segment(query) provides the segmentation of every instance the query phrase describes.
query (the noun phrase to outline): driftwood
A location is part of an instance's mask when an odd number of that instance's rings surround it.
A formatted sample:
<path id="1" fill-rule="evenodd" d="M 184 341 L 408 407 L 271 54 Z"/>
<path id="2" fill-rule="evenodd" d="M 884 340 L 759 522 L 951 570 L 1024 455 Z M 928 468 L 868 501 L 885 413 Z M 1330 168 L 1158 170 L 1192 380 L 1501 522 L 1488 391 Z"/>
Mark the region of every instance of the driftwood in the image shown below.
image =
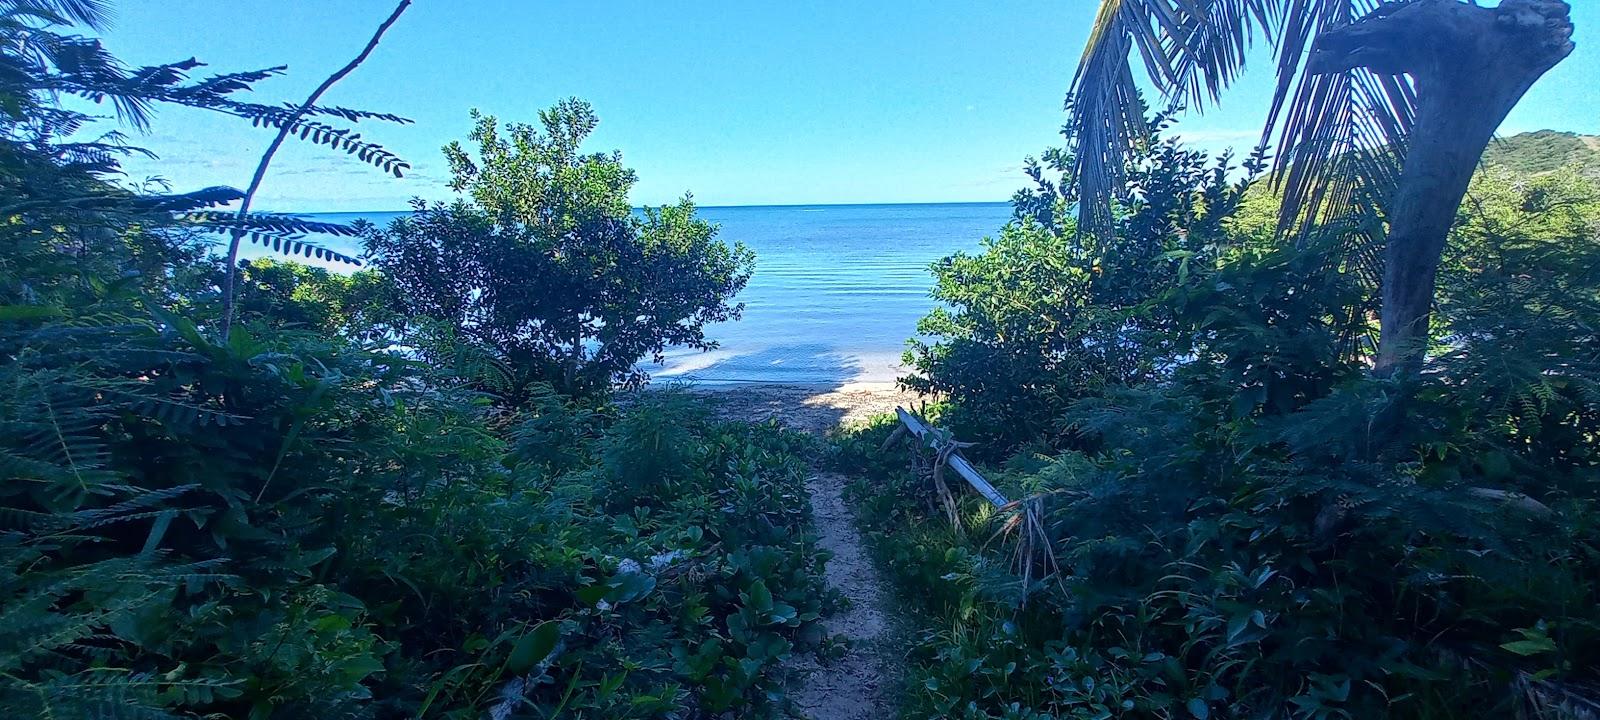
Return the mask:
<path id="1" fill-rule="evenodd" d="M 1008 505 L 1010 501 L 982 476 L 966 459 L 959 455 L 959 449 L 952 440 L 937 443 L 934 448 L 944 458 L 944 463 L 962 477 L 977 492 L 998 509 Z M 923 439 L 931 432 L 927 425 L 903 408 L 896 407 L 896 412 L 904 428 L 919 439 Z M 886 441 L 885 448 L 890 444 Z"/>
<path id="2" fill-rule="evenodd" d="M 889 437 L 881 444 L 878 451 L 880 454 L 886 452 L 907 433 L 906 426 L 903 424 L 896 427 Z"/>

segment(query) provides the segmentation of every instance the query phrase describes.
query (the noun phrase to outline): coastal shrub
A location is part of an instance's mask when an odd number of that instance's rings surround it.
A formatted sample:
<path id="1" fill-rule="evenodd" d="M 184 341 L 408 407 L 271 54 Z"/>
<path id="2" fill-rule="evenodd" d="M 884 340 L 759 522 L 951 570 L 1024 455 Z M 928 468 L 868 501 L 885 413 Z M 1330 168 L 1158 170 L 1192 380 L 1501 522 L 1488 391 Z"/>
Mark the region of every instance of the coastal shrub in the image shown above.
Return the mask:
<path id="1" fill-rule="evenodd" d="M 698 217 L 688 196 L 676 204 L 634 212 L 627 197 L 637 175 L 623 165 L 620 153 L 584 154 L 580 147 L 599 122 L 591 107 L 579 100 L 568 100 L 540 113 L 540 124 L 501 126 L 493 116 L 476 115 L 472 152 L 456 142 L 446 148 L 454 190 L 464 196 L 451 204 L 416 202 L 412 215 L 366 233 L 367 258 L 393 285 L 397 312 L 426 321 L 413 323 L 412 332 L 431 331 L 443 339 L 418 346 L 428 356 L 449 357 L 457 344 L 469 344 L 497 360 L 507 372 L 514 395 L 542 382 L 567 395 L 603 394 L 615 385 L 635 388 L 648 378 L 635 364 L 646 357 L 659 361 L 666 347 L 713 348 L 703 331 L 707 324 L 737 318 L 743 308 L 731 300 L 749 279 L 754 257 L 745 247 L 716 240 L 716 228 Z"/>
<path id="2" fill-rule="evenodd" d="M 264 258 L 241 261 L 237 277 L 236 322 L 312 332 L 326 336 L 340 336 L 377 344 L 387 339 L 398 322 L 387 314 L 392 303 L 388 297 L 390 286 L 379 273 L 369 270 L 341 273 L 288 261 Z M 216 310 L 209 305 L 200 305 L 189 311 L 201 317 L 210 317 Z M 207 282 L 217 282 L 214 277 L 205 276 Z"/>
<path id="3" fill-rule="evenodd" d="M 816 645 L 827 600 L 804 499 L 804 441 L 774 427 L 717 424 L 675 395 L 650 396 L 623 409 L 572 402 L 543 387 L 526 413 L 506 414 L 477 393 L 434 385 L 429 367 L 398 353 L 362 350 L 350 339 L 287 328 L 292 314 L 237 326 L 224 342 L 144 293 L 140 283 L 89 278 L 80 295 L 55 295 L 51 304 L 8 303 L 0 320 L 0 465 L 6 480 L 0 499 L 0 614 L 0 707 L 18 717 L 305 716 L 480 717 L 492 707 L 639 718 L 736 708 L 751 717 L 783 709 L 774 667 L 798 644 Z M 71 265 L 52 261 L 27 269 L 29 286 L 71 285 L 45 275 Z"/>
<path id="4" fill-rule="evenodd" d="M 582 438 L 562 468 L 507 452 L 479 401 L 426 386 L 404 358 L 363 353 L 295 332 L 259 338 L 238 326 L 226 346 L 209 340 L 180 318 L 155 311 L 152 320 L 119 333 L 71 329 L 76 316 L 5 336 L 14 361 L 1 368 L 6 464 L 6 657 L 0 704 L 21 715 L 75 716 L 125 702 L 144 709 L 259 717 L 338 715 L 478 717 L 491 706 L 585 709 L 610 717 L 653 717 L 694 707 L 779 709 L 772 669 L 798 639 L 815 644 L 825 596 L 803 496 L 802 442 L 774 428 L 718 425 L 666 399 L 636 404 L 613 422 L 556 432 Z M 602 480 L 625 447 L 662 437 L 637 428 L 671 427 L 677 464 L 629 468 L 628 480 L 652 491 L 625 502 Z"/>
<path id="5" fill-rule="evenodd" d="M 468 481 L 411 490 L 403 502 L 354 504 L 349 548 L 340 553 L 336 574 L 375 609 L 380 635 L 399 644 L 391 663 L 411 666 L 375 682 L 374 695 L 396 716 L 478 717 L 496 705 L 519 713 L 644 718 L 730 711 L 760 718 L 784 709 L 775 669 L 797 643 L 811 649 L 821 640 L 818 618 L 827 607 L 820 571 L 825 558 L 816 547 L 801 488 L 807 469 L 796 453 L 807 442 L 775 428 L 715 423 L 675 398 L 651 398 L 618 413 L 577 448 L 577 463 L 564 471 L 514 451 L 503 468 Z M 624 499 L 607 480 L 616 450 L 639 441 L 638 427 L 672 426 L 682 465 L 634 469 L 628 478 L 653 492 Z M 563 417 L 580 425 L 592 428 L 583 412 Z"/>
<path id="6" fill-rule="evenodd" d="M 931 340 L 913 339 L 905 360 L 914 372 L 900 381 L 910 389 L 950 400 L 946 419 L 957 433 L 999 453 L 1051 433 L 1062 411 L 1077 399 L 1105 384 L 1133 383 L 1157 377 L 1166 370 L 1156 359 L 1170 354 L 1173 320 L 1149 300 L 1186 279 L 1190 267 L 1210 263 L 1229 246 L 1222 226 L 1241 201 L 1247 182 L 1228 179 L 1228 158 L 1215 162 L 1159 134 L 1167 122 L 1158 117 L 1131 174 L 1116 234 L 1105 239 L 1078 232 L 1071 217 L 1072 190 L 1061 178 L 1071 159 L 1060 149 L 1046 151 L 1044 165 L 1030 158 L 1029 173 L 1035 187 L 1017 194 L 1013 219 L 975 253 L 959 252 L 934 264 L 934 298 L 942 303 L 918 324 L 918 333 Z M 1258 157 L 1246 164 L 1251 172 L 1260 165 Z"/>
<path id="7" fill-rule="evenodd" d="M 895 579 L 930 617 L 913 648 L 905 708 L 911 717 L 1006 718 L 1211 717 L 1589 717 L 1600 644 L 1600 529 L 1593 521 L 1600 462 L 1596 457 L 1600 323 L 1600 200 L 1595 183 L 1570 170 L 1530 177 L 1491 170 L 1476 178 L 1450 239 L 1426 372 L 1406 380 L 1367 373 L 1372 331 L 1371 286 L 1346 260 L 1339 233 L 1282 245 L 1256 232 L 1269 225 L 1248 217 L 1226 219 L 1218 240 L 1135 303 L 1166 337 L 1142 348 L 1155 372 L 1131 377 L 1107 371 L 1068 384 L 1054 416 L 1033 423 L 1034 436 L 990 440 L 1016 453 L 994 453 L 984 471 L 1012 497 L 1030 497 L 1040 510 L 1058 567 L 1039 564 L 1024 586 L 1013 542 L 997 531 L 1007 516 L 968 496 L 955 529 L 899 455 L 862 462 L 888 432 L 881 426 L 847 441 L 839 462 L 875 473 L 852 488 L 870 539 Z M 1007 427 L 1001 405 L 973 404 L 974 426 Z M 961 421 L 964 396 L 956 395 L 942 421 Z M 1021 266 L 1000 247 L 990 262 Z M 990 397 L 1031 389 L 999 386 Z"/>

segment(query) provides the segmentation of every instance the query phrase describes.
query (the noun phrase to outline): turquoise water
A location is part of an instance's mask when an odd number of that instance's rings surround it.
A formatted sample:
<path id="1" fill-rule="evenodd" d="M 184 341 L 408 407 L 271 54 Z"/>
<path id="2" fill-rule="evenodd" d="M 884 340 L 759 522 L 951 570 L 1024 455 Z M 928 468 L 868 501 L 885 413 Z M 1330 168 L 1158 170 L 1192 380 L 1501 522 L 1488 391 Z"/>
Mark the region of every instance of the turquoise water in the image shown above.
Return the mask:
<path id="1" fill-rule="evenodd" d="M 721 226 L 720 239 L 742 242 L 756 253 L 756 270 L 738 300 L 746 304 L 743 319 L 710 327 L 707 334 L 721 345 L 711 352 L 672 350 L 663 364 L 646 363 L 644 367 L 657 381 L 686 380 L 708 385 L 754 382 L 809 384 L 891 381 L 900 374 L 900 357 L 917 321 L 935 305 L 928 295 L 932 282 L 928 264 L 957 250 L 975 250 L 983 237 L 994 234 L 1010 215 L 1007 203 L 742 207 L 702 207 L 701 216 Z M 309 216 L 320 220 L 346 222 L 362 217 L 381 224 L 399 213 L 329 213 Z M 360 248 L 328 242 L 328 248 L 352 252 Z"/>

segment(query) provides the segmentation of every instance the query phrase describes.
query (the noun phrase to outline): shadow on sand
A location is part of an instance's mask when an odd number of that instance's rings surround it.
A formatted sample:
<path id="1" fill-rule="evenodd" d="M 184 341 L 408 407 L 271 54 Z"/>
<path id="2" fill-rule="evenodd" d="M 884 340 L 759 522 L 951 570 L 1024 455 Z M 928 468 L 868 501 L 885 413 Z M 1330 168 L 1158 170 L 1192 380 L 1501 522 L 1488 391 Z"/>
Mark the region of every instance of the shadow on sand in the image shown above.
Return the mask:
<path id="1" fill-rule="evenodd" d="M 755 352 L 724 356 L 709 364 L 677 375 L 663 376 L 663 380 L 688 382 L 703 386 L 750 384 L 802 385 L 818 387 L 838 387 L 861 375 L 864 369 L 859 359 L 822 344 L 794 344 L 767 347 Z"/>
<path id="2" fill-rule="evenodd" d="M 761 423 L 773 419 L 790 428 L 821 435 L 843 424 L 865 421 L 875 415 L 892 412 L 896 404 L 911 407 L 917 402 L 917 395 L 901 390 L 891 382 L 864 383 L 852 382 L 863 374 L 860 360 L 820 344 L 801 344 L 770 347 L 759 352 L 728 357 L 680 376 L 660 378 L 652 382 L 652 388 L 685 388 L 706 398 L 720 418 Z M 735 377 L 732 371 L 753 375 L 752 368 L 762 368 L 759 378 Z"/>

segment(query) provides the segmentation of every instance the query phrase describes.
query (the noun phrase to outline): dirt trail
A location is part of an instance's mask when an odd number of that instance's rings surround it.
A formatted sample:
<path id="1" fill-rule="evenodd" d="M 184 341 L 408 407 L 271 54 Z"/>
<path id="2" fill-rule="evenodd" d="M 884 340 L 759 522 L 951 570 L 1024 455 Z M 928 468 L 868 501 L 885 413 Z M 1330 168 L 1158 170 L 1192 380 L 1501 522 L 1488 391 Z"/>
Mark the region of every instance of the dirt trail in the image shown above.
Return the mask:
<path id="1" fill-rule="evenodd" d="M 834 553 L 826 570 L 827 581 L 849 599 L 849 607 L 824 620 L 824 626 L 829 636 L 843 634 L 850 642 L 845 655 L 824 665 L 809 655 L 794 661 L 795 682 L 789 693 L 800 710 L 813 720 L 885 720 L 896 716 L 893 701 L 894 684 L 891 627 L 886 611 L 889 594 L 856 529 L 854 514 L 843 498 L 844 477 L 834 473 L 818 473 L 807 482 L 820 546 Z"/>
<path id="2" fill-rule="evenodd" d="M 843 656 L 823 663 L 811 654 L 796 654 L 789 664 L 789 695 L 802 716 L 811 720 L 887 720 L 897 716 L 894 698 L 901 658 L 895 647 L 894 627 L 889 611 L 890 590 L 878 573 L 856 528 L 855 515 L 842 496 L 847 479 L 840 474 L 817 471 L 806 483 L 821 548 L 833 552 L 826 568 L 826 581 L 844 595 L 849 605 L 822 622 L 828 636 L 844 636 L 849 644 Z M 917 398 L 890 385 L 857 384 L 838 387 L 754 386 L 704 392 L 722 418 L 758 422 L 774 418 L 787 427 L 821 436 L 840 425 L 860 422 L 877 414 L 891 412 L 897 404 L 914 408 Z"/>

